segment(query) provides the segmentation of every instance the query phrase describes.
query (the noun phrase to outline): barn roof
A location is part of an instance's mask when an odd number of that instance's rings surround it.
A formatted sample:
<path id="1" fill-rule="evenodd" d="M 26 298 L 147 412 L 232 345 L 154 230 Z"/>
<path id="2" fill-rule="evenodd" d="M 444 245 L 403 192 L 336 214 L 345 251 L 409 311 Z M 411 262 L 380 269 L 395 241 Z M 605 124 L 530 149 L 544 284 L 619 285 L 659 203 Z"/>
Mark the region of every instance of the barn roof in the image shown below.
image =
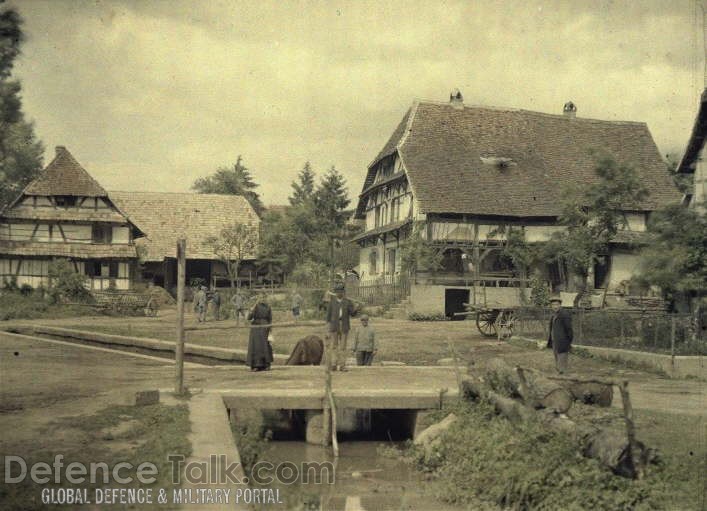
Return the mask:
<path id="1" fill-rule="evenodd" d="M 190 259 L 217 259 L 207 242 L 208 237 L 218 237 L 222 229 L 237 223 L 254 226 L 256 238 L 259 218 L 247 200 L 243 196 L 187 193 L 143 192 L 109 192 L 110 199 L 136 223 L 146 233 L 146 238 L 136 240 L 136 245 L 145 247 L 145 261 L 162 261 L 165 257 L 176 258 L 176 241 L 183 236 L 187 241 L 186 257 Z M 248 259 L 255 259 L 256 253 L 250 254 Z"/>
<path id="2" fill-rule="evenodd" d="M 377 162 L 396 152 L 400 156 L 422 213 L 449 213 L 527 217 L 546 217 L 559 215 L 559 195 L 564 184 L 597 182 L 594 170 L 596 154 L 608 154 L 621 163 L 631 164 L 639 171 L 651 194 L 638 209 L 652 210 L 665 203 L 678 202 L 680 198 L 646 124 L 637 122 L 606 121 L 520 110 L 473 106 L 455 107 L 448 103 L 416 102 L 406 114 L 383 149 L 369 167 L 362 195 L 372 186 Z M 494 164 L 506 160 L 506 165 Z"/>
<path id="3" fill-rule="evenodd" d="M 65 147 L 57 145 L 55 157 L 37 178 L 28 185 L 24 191 L 25 195 L 53 196 L 60 195 L 94 197 L 106 197 L 108 192 L 82 167 Z"/>

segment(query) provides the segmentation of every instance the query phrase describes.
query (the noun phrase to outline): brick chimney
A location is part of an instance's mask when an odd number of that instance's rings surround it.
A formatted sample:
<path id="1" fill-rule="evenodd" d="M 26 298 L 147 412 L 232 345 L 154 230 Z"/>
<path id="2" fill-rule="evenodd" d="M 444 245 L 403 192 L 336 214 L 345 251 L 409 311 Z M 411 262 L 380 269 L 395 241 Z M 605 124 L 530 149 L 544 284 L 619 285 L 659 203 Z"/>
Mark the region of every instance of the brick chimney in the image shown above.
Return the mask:
<path id="1" fill-rule="evenodd" d="M 464 108 L 463 98 L 462 94 L 459 90 L 455 88 L 450 94 L 450 105 L 454 108 L 460 110 Z"/>
<path id="2" fill-rule="evenodd" d="M 569 101 L 564 104 L 563 111 L 564 116 L 571 118 L 575 118 L 576 116 L 577 108 L 575 104 L 571 101 Z"/>

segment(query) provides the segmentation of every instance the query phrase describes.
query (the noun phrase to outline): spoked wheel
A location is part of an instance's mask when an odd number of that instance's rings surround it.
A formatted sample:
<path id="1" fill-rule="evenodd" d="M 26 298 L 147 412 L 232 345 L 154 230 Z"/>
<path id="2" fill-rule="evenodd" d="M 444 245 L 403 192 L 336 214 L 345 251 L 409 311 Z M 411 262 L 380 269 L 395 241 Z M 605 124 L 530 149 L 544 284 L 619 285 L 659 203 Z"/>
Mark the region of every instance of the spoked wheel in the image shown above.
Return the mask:
<path id="1" fill-rule="evenodd" d="M 514 325 L 517 319 L 513 311 L 504 311 L 499 314 L 496 323 L 496 331 L 501 333 L 501 337 L 512 337 L 514 329 Z"/>
<path id="2" fill-rule="evenodd" d="M 489 311 L 482 311 L 477 313 L 476 320 L 476 324 L 478 329 L 481 334 L 487 337 L 494 337 L 497 335 L 496 324 L 496 320 L 500 312 L 496 310 L 491 310 Z"/>

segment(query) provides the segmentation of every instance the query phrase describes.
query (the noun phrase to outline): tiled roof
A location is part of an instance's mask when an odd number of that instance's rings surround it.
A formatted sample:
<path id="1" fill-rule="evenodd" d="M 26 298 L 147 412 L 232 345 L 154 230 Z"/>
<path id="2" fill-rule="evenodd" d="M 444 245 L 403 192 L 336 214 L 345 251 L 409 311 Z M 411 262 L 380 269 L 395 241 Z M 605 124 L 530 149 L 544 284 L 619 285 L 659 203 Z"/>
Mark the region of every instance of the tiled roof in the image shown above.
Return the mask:
<path id="1" fill-rule="evenodd" d="M 547 114 L 529 111 L 466 106 L 460 109 L 441 103 L 421 102 L 414 104 L 369 169 L 363 189 L 371 185 L 375 162 L 397 150 L 407 171 L 409 181 L 423 213 L 453 213 L 523 217 L 554 216 L 559 214 L 559 196 L 564 185 L 596 182 L 594 153 L 606 153 L 620 162 L 633 165 L 640 173 L 651 194 L 641 206 L 642 210 L 652 210 L 661 205 L 681 200 L 645 123 L 605 121 Z M 511 164 L 504 167 L 483 163 L 482 158 L 511 158 Z"/>
<path id="2" fill-rule="evenodd" d="M 43 196 L 60 195 L 95 197 L 104 197 L 108 194 L 97 181 L 93 179 L 85 169 L 79 164 L 65 147 L 59 146 L 56 150 L 56 156 L 40 175 L 25 188 L 24 195 L 39 195 Z"/>
<path id="3" fill-rule="evenodd" d="M 38 242 L 28 241 L 4 241 L 0 250 L 0 255 L 43 256 L 69 257 L 77 259 L 108 258 L 124 259 L 137 257 L 136 249 L 134 245 L 122 244 L 105 244 L 71 243 Z"/>
<path id="4" fill-rule="evenodd" d="M 259 224 L 259 217 L 243 196 L 184 193 L 135 192 L 109 192 L 110 198 L 132 221 L 139 225 L 147 238 L 136 240 L 136 244 L 146 247 L 146 261 L 161 261 L 166 257 L 176 257 L 176 241 L 183 236 L 187 241 L 186 258 L 195 259 L 216 259 L 217 257 L 209 247 L 206 241 L 210 236 L 218 237 L 222 229 L 237 223 L 255 226 L 256 235 Z M 249 254 L 248 259 L 254 259 L 256 254 Z"/>

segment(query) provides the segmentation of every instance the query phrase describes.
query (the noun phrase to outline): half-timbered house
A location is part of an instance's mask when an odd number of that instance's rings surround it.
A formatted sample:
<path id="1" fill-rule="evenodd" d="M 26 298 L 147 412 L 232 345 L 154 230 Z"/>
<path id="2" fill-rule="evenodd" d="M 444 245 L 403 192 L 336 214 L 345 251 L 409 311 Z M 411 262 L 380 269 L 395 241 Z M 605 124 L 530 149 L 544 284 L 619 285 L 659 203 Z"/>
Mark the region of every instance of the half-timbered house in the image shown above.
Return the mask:
<path id="1" fill-rule="evenodd" d="M 0 283 L 6 284 L 13 281 L 19 286 L 26 284 L 35 288 L 49 285 L 49 263 L 55 258 L 65 258 L 71 261 L 77 272 L 87 275 L 91 290 L 111 289 L 128 290 L 134 278 L 138 259 L 134 239 L 144 236 L 142 232 L 111 199 L 107 191 L 79 164 L 65 147 L 58 146 L 54 158 L 37 179 L 31 182 L 14 202 L 0 214 Z"/>
<path id="2" fill-rule="evenodd" d="M 635 122 L 597 120 L 577 117 L 575 105 L 570 102 L 559 115 L 522 110 L 464 105 L 461 93 L 455 91 L 448 102 L 415 101 L 383 148 L 369 165 L 356 213 L 366 230 L 354 239 L 361 246 L 359 272 L 364 279 L 396 275 L 400 270 L 401 245 L 415 223 L 422 226 L 423 237 L 444 251 L 443 268 L 432 275 L 417 275 L 417 290 L 413 285 L 412 308 L 432 312 L 459 310 L 462 302 L 468 301 L 474 279 L 494 287 L 522 285 L 500 250 L 508 226 L 522 227 L 527 242 L 545 241 L 557 229 L 561 195 L 567 185 L 596 183 L 596 153 L 603 153 L 638 169 L 650 194 L 640 207 L 625 211 L 625 224 L 602 263 L 596 266 L 593 277 L 595 286 L 615 289 L 632 276 L 638 258 L 632 246 L 645 230 L 647 216 L 657 207 L 680 199 L 646 124 Z M 539 268 L 555 290 L 572 291 L 573 282 L 559 267 Z"/>

